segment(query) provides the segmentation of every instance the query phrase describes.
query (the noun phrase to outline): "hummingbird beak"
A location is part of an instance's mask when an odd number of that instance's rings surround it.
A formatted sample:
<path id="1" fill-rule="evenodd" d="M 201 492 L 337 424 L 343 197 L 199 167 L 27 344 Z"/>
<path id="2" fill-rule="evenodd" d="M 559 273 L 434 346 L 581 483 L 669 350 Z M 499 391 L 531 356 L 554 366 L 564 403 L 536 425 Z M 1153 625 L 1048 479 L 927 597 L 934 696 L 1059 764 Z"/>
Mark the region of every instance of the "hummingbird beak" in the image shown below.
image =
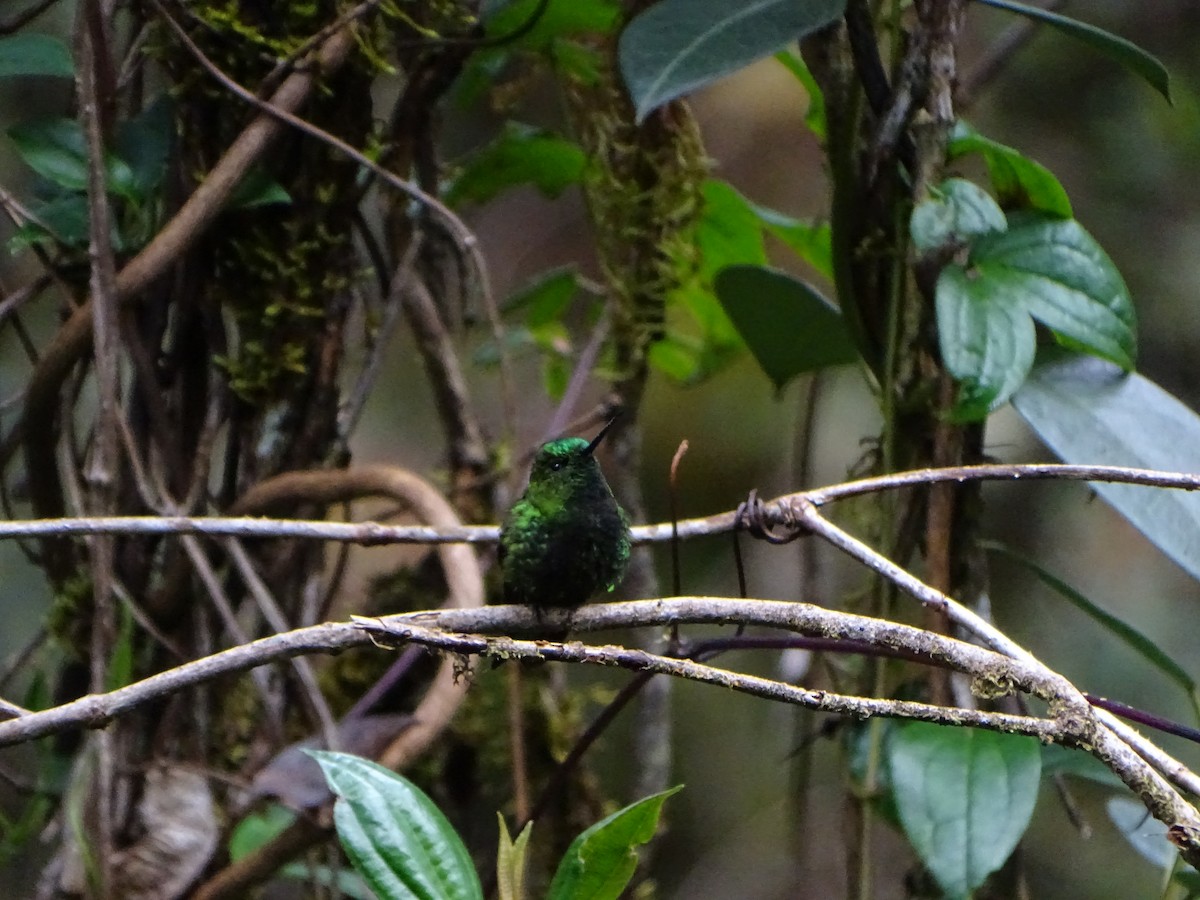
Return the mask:
<path id="1" fill-rule="evenodd" d="M 615 416 L 609 420 L 595 437 L 591 441 L 585 449 L 584 454 L 589 456 L 593 454 L 596 448 L 600 443 L 619 416 Z"/>

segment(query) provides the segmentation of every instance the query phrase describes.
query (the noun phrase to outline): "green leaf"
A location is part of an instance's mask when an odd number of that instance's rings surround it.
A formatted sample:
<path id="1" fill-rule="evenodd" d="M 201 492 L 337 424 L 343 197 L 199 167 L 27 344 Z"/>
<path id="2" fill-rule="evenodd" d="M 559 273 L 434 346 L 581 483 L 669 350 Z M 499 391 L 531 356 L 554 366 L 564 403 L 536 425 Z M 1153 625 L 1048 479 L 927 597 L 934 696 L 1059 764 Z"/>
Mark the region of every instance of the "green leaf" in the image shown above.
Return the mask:
<path id="1" fill-rule="evenodd" d="M 819 140 L 825 140 L 827 133 L 827 126 L 824 96 L 815 78 L 802 58 L 786 48 L 774 56 L 796 79 L 803 87 L 808 96 L 809 104 L 804 116 L 805 125 Z"/>
<path id="2" fill-rule="evenodd" d="M 844 325 L 840 312 L 813 288 L 785 272 L 760 266 L 741 265 L 728 267 L 718 274 L 714 285 L 722 306 L 759 364 L 778 390 L 798 374 L 857 361 L 858 353 Z"/>
<path id="3" fill-rule="evenodd" d="M 532 826 L 532 822 L 527 823 L 514 842 L 511 838 L 503 814 L 497 813 L 499 824 L 499 843 L 497 863 L 497 879 L 499 900 L 526 900 L 525 884 L 526 861 Z"/>
<path id="4" fill-rule="evenodd" d="M 131 169 L 137 194 L 144 199 L 148 198 L 160 187 L 167 170 L 167 164 L 174 137 L 174 115 L 170 95 L 163 93 L 132 119 L 120 122 L 117 127 L 114 147 L 121 159 L 127 162 Z"/>
<path id="5" fill-rule="evenodd" d="M 70 190 L 82 192 L 87 191 L 88 175 L 88 158 L 86 141 L 79 123 L 73 119 L 60 118 L 38 120 L 15 125 L 7 131 L 23 160 L 40 175 L 56 185 Z M 127 199 L 140 200 L 134 175 L 129 165 L 114 154 L 108 153 L 105 158 L 106 184 L 109 191 Z"/>
<path id="6" fill-rule="evenodd" d="M 1026 829 L 1034 809 L 1040 776 L 1041 757 L 1038 743 L 1032 738 L 965 728 L 945 727 L 923 722 L 908 722 L 897 728 L 886 748 L 896 804 L 907 838 L 948 897 L 965 898 L 1008 859 Z"/>
<path id="7" fill-rule="evenodd" d="M 958 421 L 977 421 L 1007 401 L 1023 382 L 1034 358 L 1035 336 L 1028 315 L 1050 328 L 1060 343 L 1132 368 L 1134 355 L 1134 307 L 1119 273 L 1105 253 L 1077 222 L 1024 213 L 1011 218 L 1008 231 L 984 234 L 973 241 L 967 266 L 953 263 L 944 267 L 935 291 L 941 353 L 948 370 L 963 384 L 953 416 Z"/>
<path id="8" fill-rule="evenodd" d="M 611 815 L 582 832 L 570 845 L 559 865 L 547 894 L 547 900 L 617 900 L 635 871 L 637 861 L 635 847 L 652 839 L 657 828 L 662 806 L 667 798 L 683 788 L 678 786 L 638 801 Z"/>
<path id="9" fill-rule="evenodd" d="M 1136 374 L 1127 374 L 1101 361 L 1059 353 L 1035 367 L 1029 379 L 1014 398 L 1014 406 L 1040 438 L 1063 462 L 1113 465 L 1186 472 L 1196 470 L 1196 448 L 1200 446 L 1200 416 L 1148 379 Z M 1158 548 L 1194 577 L 1200 580 L 1200 494 L 1130 485 L 1091 483 L 1094 490 L 1145 535 Z"/>
<path id="10" fill-rule="evenodd" d="M 618 64 L 635 105 L 638 122 L 659 106 L 781 50 L 799 38 L 827 25 L 842 15 L 846 0 L 744 0 L 735 4 L 724 0 L 660 0 L 636 16 L 619 36 Z"/>
<path id="11" fill-rule="evenodd" d="M 484 203 L 503 191 L 516 186 L 531 184 L 547 197 L 557 197 L 566 188 L 579 182 L 586 167 L 586 156 L 578 145 L 562 137 L 510 121 L 496 139 L 472 155 L 446 191 L 446 201 L 454 206 L 470 203 Z"/>
<path id="12" fill-rule="evenodd" d="M 987 5 L 1021 15 L 1037 22 L 1051 26 L 1065 34 L 1081 41 L 1145 80 L 1166 99 L 1170 101 L 1170 77 L 1168 71 L 1158 59 L 1130 41 L 1099 28 L 1048 10 L 1008 0 L 978 0 Z"/>
<path id="13" fill-rule="evenodd" d="M 73 64 L 69 50 L 61 40 L 45 34 L 26 33 L 0 37 L 0 77 L 28 76 L 73 77 L 74 73 Z"/>
<path id="14" fill-rule="evenodd" d="M 1144 804 L 1128 796 L 1111 796 L 1105 802 L 1106 812 L 1128 843 L 1146 860 L 1160 870 L 1169 870 L 1178 858 L 1178 852 L 1166 836 L 1163 824 L 1151 816 Z"/>
<path id="15" fill-rule="evenodd" d="M 620 10 L 615 0 L 550 0 L 530 30 L 511 46 L 499 49 L 505 51 L 514 46 L 531 50 L 547 50 L 557 41 L 574 35 L 609 32 L 619 20 Z M 489 38 L 512 34 L 530 22 L 541 0 L 489 0 L 481 14 L 485 19 Z"/>
<path id="16" fill-rule="evenodd" d="M 747 201 L 751 209 L 770 233 L 784 243 L 802 259 L 828 280 L 832 281 L 832 263 L 831 230 L 829 223 L 815 223 L 809 220 L 789 216 L 776 210 L 754 204 Z"/>
<path id="17" fill-rule="evenodd" d="M 961 120 L 956 123 L 947 147 L 948 159 L 953 160 L 972 153 L 979 153 L 985 162 L 993 188 L 1002 207 L 1009 209 L 1035 209 L 1060 218 L 1072 218 L 1073 214 L 1068 195 L 1056 177 L 1046 168 L 1022 155 L 1019 151 L 985 137 Z"/>
<path id="18" fill-rule="evenodd" d="M 87 247 L 89 239 L 89 217 L 86 194 L 70 193 L 39 205 L 32 206 L 31 211 L 37 218 L 37 223 L 29 223 L 21 227 L 10 241 L 10 247 L 15 249 L 45 238 L 53 239 L 65 247 L 80 249 Z"/>
<path id="19" fill-rule="evenodd" d="M 297 814 L 280 804 L 274 803 L 269 805 L 263 810 L 247 816 L 240 821 L 229 838 L 228 850 L 231 861 L 235 862 L 264 846 L 295 822 Z"/>
<path id="20" fill-rule="evenodd" d="M 1010 398 L 1024 381 L 1034 360 L 1036 348 L 1036 335 L 1032 320 L 1020 301 L 980 278 L 973 278 L 961 267 L 949 265 L 938 279 L 935 298 L 939 342 L 944 365 L 959 383 L 959 391 L 951 417 L 958 422 L 980 421 Z"/>
<path id="21" fill-rule="evenodd" d="M 997 553 L 1020 564 L 1033 573 L 1045 584 L 1123 642 L 1185 691 L 1191 700 L 1196 684 L 1186 671 L 1153 641 L 1125 622 L 1102 609 L 1085 596 L 1032 559 L 1000 543 L 991 541 L 981 541 L 980 546 L 987 550 Z"/>
<path id="22" fill-rule="evenodd" d="M 436 805 L 407 779 L 371 761 L 348 754 L 323 751 L 306 751 L 318 761 L 332 790 L 338 797 L 333 816 L 340 840 L 356 869 L 383 900 L 414 898 L 421 900 L 482 900 L 484 895 L 467 849 Z"/>
<path id="23" fill-rule="evenodd" d="M 928 198 L 915 206 L 910 221 L 910 232 L 913 243 L 919 251 L 925 252 L 993 232 L 1003 232 L 1007 227 L 1007 221 L 1003 212 L 990 195 L 971 182 L 960 178 L 950 178 L 937 187 Z"/>
<path id="24" fill-rule="evenodd" d="M 283 204 L 290 204 L 293 200 L 284 187 L 259 168 L 253 168 L 246 174 L 230 196 L 225 208 L 229 211 L 252 209 L 270 205 Z"/>
<path id="25" fill-rule="evenodd" d="M 559 321 L 578 291 L 579 283 L 578 272 L 573 266 L 556 268 L 540 274 L 508 298 L 504 305 L 505 313 L 523 309 L 526 314 L 526 325 L 533 329 L 551 322 Z"/>

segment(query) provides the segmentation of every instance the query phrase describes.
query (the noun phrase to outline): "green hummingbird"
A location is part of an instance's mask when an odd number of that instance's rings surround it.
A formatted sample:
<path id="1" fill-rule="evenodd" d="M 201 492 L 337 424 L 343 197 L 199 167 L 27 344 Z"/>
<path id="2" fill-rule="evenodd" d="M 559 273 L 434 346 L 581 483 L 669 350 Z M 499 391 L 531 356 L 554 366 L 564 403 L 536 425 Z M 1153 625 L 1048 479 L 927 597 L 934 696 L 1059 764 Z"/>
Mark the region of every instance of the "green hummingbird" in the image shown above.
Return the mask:
<path id="1" fill-rule="evenodd" d="M 534 459 L 527 489 L 511 509 L 501 529 L 499 551 L 505 602 L 530 605 L 538 612 L 550 608 L 576 608 L 602 589 L 612 591 L 624 577 L 631 548 L 628 518 L 615 499 L 593 453 L 615 420 L 610 420 L 591 442 L 576 437 L 554 440 L 541 445 Z"/>

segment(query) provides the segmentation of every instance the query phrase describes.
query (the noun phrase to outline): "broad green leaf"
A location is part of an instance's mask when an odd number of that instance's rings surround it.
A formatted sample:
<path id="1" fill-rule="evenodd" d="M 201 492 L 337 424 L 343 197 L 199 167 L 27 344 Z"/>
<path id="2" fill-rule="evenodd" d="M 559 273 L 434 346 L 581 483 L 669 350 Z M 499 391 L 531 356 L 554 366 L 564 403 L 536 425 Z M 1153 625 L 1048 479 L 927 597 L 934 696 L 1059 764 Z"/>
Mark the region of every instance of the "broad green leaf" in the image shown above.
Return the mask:
<path id="1" fill-rule="evenodd" d="M 635 105 L 638 122 L 662 105 L 784 48 L 799 38 L 821 28 L 842 16 L 846 0 L 745 0 L 731 4 L 728 0 L 659 0 L 635 17 L 622 32 L 617 50 L 620 69 Z"/>
<path id="2" fill-rule="evenodd" d="M 844 325 L 840 312 L 813 288 L 785 272 L 760 266 L 740 265 L 725 268 L 716 276 L 715 287 L 722 306 L 759 364 L 778 390 L 798 374 L 857 361 L 858 353 Z"/>
<path id="3" fill-rule="evenodd" d="M 701 259 L 700 266 L 702 275 L 710 279 L 727 266 L 738 264 L 766 264 L 767 260 L 760 217 L 750 202 L 727 182 L 711 178 L 702 186 L 703 208 L 696 237 Z"/>
<path id="4" fill-rule="evenodd" d="M 1024 386 L 1013 398 L 1014 406 L 1043 441 L 1063 462 L 1113 465 L 1186 472 L 1197 469 L 1196 447 L 1200 447 L 1200 416 L 1157 385 L 1136 373 L 1126 375 L 1114 366 L 1092 359 L 1059 353 L 1036 366 Z M 1093 482 L 1092 488 L 1162 551 L 1195 578 L 1200 579 L 1200 493 Z"/>
<path id="5" fill-rule="evenodd" d="M 467 849 L 437 806 L 407 779 L 371 761 L 347 754 L 324 751 L 306 751 L 317 760 L 337 798 L 333 817 L 340 840 L 356 869 L 383 900 L 410 898 L 421 900 L 483 900 L 483 892 Z"/>
<path id="6" fill-rule="evenodd" d="M 1145 80 L 1166 99 L 1170 101 L 1170 77 L 1168 71 L 1158 59 L 1126 39 L 1099 28 L 1049 10 L 1027 5 L 1011 0 L 978 0 L 984 4 L 1018 14 L 1037 22 L 1051 26 L 1065 34 L 1081 41 Z"/>
<path id="7" fill-rule="evenodd" d="M 497 813 L 499 824 L 499 842 L 497 862 L 497 880 L 499 900 L 526 900 L 525 881 L 526 862 L 532 822 L 526 824 L 514 842 L 511 837 L 502 814 Z"/>
<path id="8" fill-rule="evenodd" d="M 1178 852 L 1166 837 L 1165 826 L 1150 815 L 1143 803 L 1127 796 L 1120 795 L 1107 798 L 1105 805 L 1107 815 L 1135 851 L 1159 870 L 1170 869 L 1178 857 Z"/>
<path id="9" fill-rule="evenodd" d="M 77 249 L 86 248 L 89 240 L 89 218 L 86 194 L 69 193 L 42 204 L 32 206 L 31 211 L 37 218 L 37 223 L 28 223 L 18 230 L 9 243 L 13 250 L 46 238 L 54 240 L 66 247 Z M 120 248 L 114 243 L 114 249 Z"/>
<path id="10" fill-rule="evenodd" d="M 1024 833 L 1033 812 L 1037 797 L 1041 762 L 1039 744 L 1032 738 L 966 728 L 947 727 L 921 722 L 908 722 L 897 728 L 886 748 L 897 810 L 909 841 L 949 898 L 965 898 L 1005 862 Z"/>
<path id="11" fill-rule="evenodd" d="M 555 41 L 566 37 L 592 32 L 607 33 L 619 20 L 619 6 L 616 0 L 550 0 L 538 17 L 533 19 L 541 0 L 489 0 L 481 14 L 485 20 L 489 38 L 512 34 L 532 22 L 532 26 L 515 45 L 523 49 L 546 50 Z"/>
<path id="12" fill-rule="evenodd" d="M 63 188 L 82 192 L 87 190 L 88 176 L 88 158 L 86 141 L 80 124 L 72 118 L 38 120 L 14 125 L 8 132 L 23 160 L 42 177 Z M 110 192 L 135 201 L 140 199 L 132 169 L 115 154 L 108 153 L 105 160 L 106 186 Z"/>
<path id="13" fill-rule="evenodd" d="M 790 50 L 784 49 L 774 56 L 796 79 L 803 87 L 809 98 L 809 104 L 804 116 L 805 125 L 818 139 L 825 140 L 827 131 L 824 96 L 815 78 L 802 58 Z"/>
<path id="14" fill-rule="evenodd" d="M 509 121 L 502 133 L 493 141 L 472 155 L 446 191 L 446 201 L 455 206 L 467 203 L 484 203 L 508 188 L 527 184 L 532 185 L 548 197 L 557 197 L 566 188 L 579 182 L 586 166 L 586 156 L 578 145 L 557 135 Z"/>
<path id="15" fill-rule="evenodd" d="M 970 260 L 973 270 L 984 280 L 991 279 L 1002 290 L 1020 293 L 1031 314 L 1072 347 L 1109 360 L 1126 369 L 1133 369 L 1135 354 L 1135 310 L 1121 275 L 1105 252 L 1077 221 L 1056 219 L 1034 214 L 1010 215 L 1008 231 L 981 237 L 972 247 Z"/>
<path id="16" fill-rule="evenodd" d="M 252 209 L 270 205 L 283 204 L 290 204 L 292 199 L 284 187 L 260 168 L 252 168 L 234 190 L 227 202 L 226 209 L 231 211 Z"/>
<path id="17" fill-rule="evenodd" d="M 947 157 L 951 160 L 976 152 L 982 156 L 1001 207 L 1009 209 L 1035 209 L 1060 218 L 1072 218 L 1073 214 L 1068 195 L 1056 177 L 1046 168 L 1022 155 L 1019 151 L 985 137 L 960 120 L 953 129 L 947 148 Z"/>
<path id="18" fill-rule="evenodd" d="M 74 77 L 73 63 L 67 46 L 59 39 L 45 34 L 27 33 L 10 35 L 0 39 L 0 77 L 27 76 Z"/>
<path id="19" fill-rule="evenodd" d="M 525 312 L 527 326 L 533 328 L 559 320 L 578 291 L 579 281 L 578 274 L 574 267 L 560 267 L 540 274 L 508 298 L 503 305 L 506 313 L 521 310 Z"/>
<path id="20" fill-rule="evenodd" d="M 980 421 L 1009 399 L 1025 380 L 1035 356 L 1036 336 L 1033 322 L 1018 296 L 989 281 L 976 277 L 957 265 L 946 266 L 937 282 L 935 300 L 939 344 L 944 365 L 959 383 L 959 391 L 952 414 L 954 421 Z"/>
<path id="21" fill-rule="evenodd" d="M 669 377 L 686 384 L 695 381 L 702 373 L 702 346 L 700 341 L 687 335 L 669 332 L 666 336 L 652 344 L 647 353 L 649 363 L 656 369 Z"/>
<path id="22" fill-rule="evenodd" d="M 127 162 L 132 171 L 137 194 L 144 199 L 149 198 L 162 182 L 167 170 L 167 163 L 174 137 L 174 117 L 170 95 L 164 93 L 132 119 L 118 123 L 114 147 L 121 159 Z"/>
<path id="23" fill-rule="evenodd" d="M 1153 641 L 1131 626 L 1104 610 L 1068 584 L 1054 575 L 1034 560 L 1000 543 L 991 541 L 981 541 L 980 546 L 1016 562 L 1035 574 L 1040 580 L 1073 605 L 1118 638 L 1185 691 L 1191 700 L 1196 685 L 1191 676 Z"/>
<path id="24" fill-rule="evenodd" d="M 582 832 L 571 844 L 561 860 L 548 891 L 547 900 L 617 900 L 633 875 L 637 862 L 636 847 L 652 839 L 657 829 L 662 806 L 667 798 L 683 788 L 678 786 L 638 801 L 611 815 Z"/>
<path id="25" fill-rule="evenodd" d="M 1003 212 L 990 195 L 971 182 L 960 178 L 950 178 L 940 184 L 927 199 L 918 204 L 913 211 L 910 221 L 910 232 L 914 246 L 920 251 L 925 252 L 953 243 L 962 243 L 971 238 L 1007 229 L 1007 221 Z"/>
<path id="26" fill-rule="evenodd" d="M 235 861 L 252 853 L 268 843 L 296 821 L 296 813 L 279 803 L 272 803 L 260 812 L 253 813 L 240 821 L 229 838 L 228 849 L 230 860 Z"/>
<path id="27" fill-rule="evenodd" d="M 1135 319 L 1132 301 L 1117 269 L 1101 248 L 1077 222 L 1028 213 L 1010 216 L 1008 231 L 984 234 L 972 242 L 967 266 L 955 263 L 945 266 L 935 289 L 941 353 L 949 371 L 964 384 L 954 417 L 961 421 L 976 420 L 1006 402 L 1024 379 L 1034 357 L 1034 334 L 1021 317 L 1028 314 L 1051 329 L 1059 343 L 1132 368 L 1135 351 Z"/>

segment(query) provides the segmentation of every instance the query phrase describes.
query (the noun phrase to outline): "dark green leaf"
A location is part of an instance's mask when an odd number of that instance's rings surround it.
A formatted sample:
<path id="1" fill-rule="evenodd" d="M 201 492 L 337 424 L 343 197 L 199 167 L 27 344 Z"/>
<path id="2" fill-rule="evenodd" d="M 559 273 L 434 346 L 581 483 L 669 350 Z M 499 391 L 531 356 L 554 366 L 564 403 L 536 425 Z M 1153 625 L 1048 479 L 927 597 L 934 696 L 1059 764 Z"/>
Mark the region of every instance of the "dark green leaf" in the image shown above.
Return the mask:
<path id="1" fill-rule="evenodd" d="M 468 851 L 447 820 L 434 803 L 408 780 L 371 761 L 347 754 L 324 751 L 307 751 L 318 761 L 337 799 L 333 816 L 340 840 L 356 869 L 383 900 L 414 898 L 421 900 L 482 900 L 483 894 Z"/>
<path id="2" fill-rule="evenodd" d="M 559 865 L 547 894 L 547 900 L 617 900 L 632 876 L 637 864 L 636 846 L 651 840 L 657 828 L 662 806 L 667 798 L 683 787 L 678 786 L 638 801 L 611 815 L 587 829 L 572 842 Z"/>
<path id="3" fill-rule="evenodd" d="M 1044 443 L 1065 462 L 1115 465 L 1174 471 L 1196 471 L 1196 448 L 1200 446 L 1200 416 L 1145 377 L 1135 374 L 1126 375 L 1115 367 L 1092 359 L 1062 354 L 1035 367 L 1029 379 L 1014 398 L 1014 406 Z M 1200 494 L 1127 485 L 1093 483 L 1092 487 L 1161 550 L 1195 578 L 1200 579 Z"/>
<path id="4" fill-rule="evenodd" d="M 620 69 L 635 105 L 638 122 L 659 106 L 785 48 L 790 43 L 838 19 L 843 13 L 846 0 L 744 0 L 735 4 L 724 0 L 660 0 L 636 16 L 620 35 L 618 54 Z"/>
<path id="5" fill-rule="evenodd" d="M 174 134 L 174 119 L 172 105 L 169 95 L 164 93 L 134 118 L 118 124 L 115 141 L 115 149 L 121 159 L 127 162 L 132 170 L 137 193 L 142 198 L 148 198 L 156 191 L 165 176 Z"/>
<path id="6" fill-rule="evenodd" d="M 1142 78 L 1170 102 L 1170 76 L 1163 64 L 1156 58 L 1128 40 L 1099 28 L 1048 10 L 1008 0 L 978 0 L 987 5 L 1021 15 L 1035 21 L 1051 26 L 1068 35 L 1083 42 Z"/>
<path id="7" fill-rule="evenodd" d="M 1190 699 L 1197 686 L 1189 674 L 1153 641 L 1120 619 L 1103 610 L 1085 596 L 1035 561 L 1000 543 L 981 540 L 980 545 L 986 549 L 1000 554 L 1020 564 L 1032 572 L 1044 583 L 1126 644 L 1185 691 Z"/>
<path id="8" fill-rule="evenodd" d="M 579 183 L 586 165 L 586 158 L 582 149 L 573 142 L 552 134 L 515 123 L 509 122 L 500 136 L 472 156 L 446 191 L 446 201 L 455 206 L 467 203 L 484 203 L 508 188 L 528 184 L 533 185 L 548 197 L 557 197 L 566 187 Z"/>
<path id="9" fill-rule="evenodd" d="M 33 121 L 14 125 L 8 132 L 23 160 L 40 175 L 58 186 L 75 191 L 86 191 L 88 179 L 88 161 L 86 141 L 79 123 L 72 119 L 60 118 Z M 134 175 L 128 164 L 112 153 L 106 155 L 106 185 L 109 191 L 128 199 L 139 200 Z"/>
<path id="10" fill-rule="evenodd" d="M 1021 317 L 1028 315 L 1048 326 L 1062 344 L 1132 368 L 1135 350 L 1133 305 L 1121 276 L 1105 253 L 1077 222 L 1033 214 L 1011 216 L 1008 231 L 984 234 L 972 241 L 968 266 L 953 264 L 944 267 L 936 288 L 940 348 L 949 371 L 964 384 L 954 416 L 962 422 L 977 419 L 1006 402 L 1023 380 L 1032 362 L 1034 347 L 1033 329 Z"/>
<path id="11" fill-rule="evenodd" d="M 816 137 L 822 140 L 826 139 L 827 129 L 824 95 L 804 60 L 790 50 L 782 50 L 774 56 L 801 84 L 808 96 L 809 103 L 804 118 L 805 124 Z"/>
<path id="12" fill-rule="evenodd" d="M 251 170 L 236 187 L 227 203 L 226 209 L 231 211 L 238 210 L 246 210 L 275 204 L 290 204 L 292 199 L 286 189 L 262 170 L 257 168 Z"/>
<path id="13" fill-rule="evenodd" d="M 717 275 L 715 287 L 723 308 L 763 370 L 779 390 L 797 374 L 857 361 L 858 354 L 837 309 L 809 285 L 784 272 L 759 266 L 740 265 L 728 267 Z"/>
<path id="14" fill-rule="evenodd" d="M 989 194 L 971 182 L 960 178 L 950 178 L 938 186 L 927 199 L 918 204 L 911 215 L 910 231 L 913 244 L 919 251 L 926 252 L 948 244 L 964 242 L 971 238 L 994 232 L 1003 232 L 1007 227 L 1007 221 L 1003 212 Z"/>
<path id="15" fill-rule="evenodd" d="M 1110 819 L 1128 842 L 1143 858 L 1160 870 L 1170 869 L 1178 857 L 1177 851 L 1167 838 L 1163 824 L 1151 816 L 1144 804 L 1128 796 L 1113 796 L 1106 799 L 1105 806 Z"/>
<path id="16" fill-rule="evenodd" d="M 1019 296 L 1005 289 L 1005 285 L 972 276 L 958 265 L 945 268 L 937 283 L 935 299 L 939 342 L 944 365 L 961 385 L 952 416 L 956 421 L 978 421 L 1008 400 L 1024 381 L 1034 360 L 1036 345 L 1034 325 Z"/>
<path id="17" fill-rule="evenodd" d="M 965 898 L 1008 859 L 1026 829 L 1034 809 L 1040 776 L 1041 757 L 1038 743 L 1031 738 L 965 728 L 946 727 L 920 722 L 908 722 L 897 728 L 886 746 L 896 804 L 906 835 L 923 862 L 949 897 Z"/>
<path id="18" fill-rule="evenodd" d="M 72 193 L 33 207 L 31 211 L 36 216 L 38 224 L 24 226 L 13 238 L 14 245 L 27 243 L 29 239 L 49 237 L 66 247 L 77 249 L 86 248 L 89 240 L 89 220 L 86 194 Z"/>
<path id="19" fill-rule="evenodd" d="M 49 35 L 28 33 L 10 35 L 0 39 L 0 77 L 28 76 L 73 77 L 74 71 L 70 52 L 62 41 Z"/>
<path id="20" fill-rule="evenodd" d="M 1068 195 L 1056 177 L 1046 168 L 1022 155 L 1019 151 L 985 137 L 960 120 L 956 124 L 947 147 L 948 158 L 952 160 L 968 154 L 980 153 L 987 167 L 992 185 L 1002 207 L 1009 209 L 1035 209 L 1060 218 L 1072 218 L 1073 214 Z"/>

